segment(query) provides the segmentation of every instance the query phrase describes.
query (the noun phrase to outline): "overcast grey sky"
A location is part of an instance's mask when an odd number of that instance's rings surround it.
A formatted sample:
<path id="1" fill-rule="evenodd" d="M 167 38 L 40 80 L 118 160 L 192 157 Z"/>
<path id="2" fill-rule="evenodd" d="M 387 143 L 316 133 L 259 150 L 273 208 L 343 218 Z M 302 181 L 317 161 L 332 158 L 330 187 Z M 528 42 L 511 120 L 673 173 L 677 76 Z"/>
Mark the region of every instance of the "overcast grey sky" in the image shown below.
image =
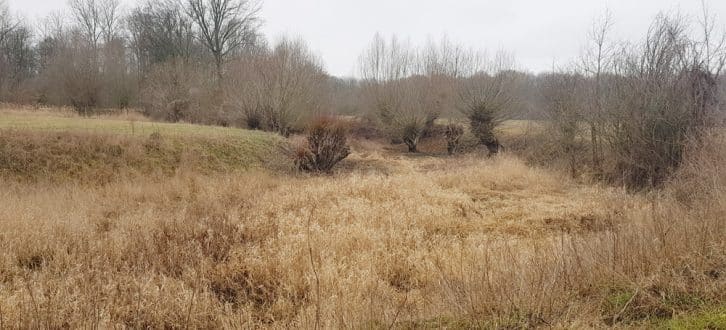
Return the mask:
<path id="1" fill-rule="evenodd" d="M 266 0 L 263 5 L 264 32 L 273 40 L 285 34 L 304 38 L 315 52 L 322 57 L 330 74 L 342 76 L 354 75 L 358 57 L 377 31 L 387 35 L 395 34 L 414 43 L 424 43 L 429 37 L 437 39 L 444 35 L 456 42 L 491 51 L 505 50 L 514 54 L 520 69 L 538 72 L 569 62 L 578 55 L 592 22 L 607 9 L 611 11 L 615 25 L 614 34 L 616 38 L 632 40 L 643 36 L 651 20 L 660 11 L 678 11 L 695 19 L 700 13 L 700 0 L 453 0 L 445 1 L 423 0 Z M 44 16 L 51 11 L 65 8 L 66 0 L 9 0 L 10 8 L 30 19 Z M 721 26 L 726 22 L 726 0 L 707 0 L 712 13 L 719 15 Z M 136 0 L 125 0 L 125 6 L 130 7 Z"/>

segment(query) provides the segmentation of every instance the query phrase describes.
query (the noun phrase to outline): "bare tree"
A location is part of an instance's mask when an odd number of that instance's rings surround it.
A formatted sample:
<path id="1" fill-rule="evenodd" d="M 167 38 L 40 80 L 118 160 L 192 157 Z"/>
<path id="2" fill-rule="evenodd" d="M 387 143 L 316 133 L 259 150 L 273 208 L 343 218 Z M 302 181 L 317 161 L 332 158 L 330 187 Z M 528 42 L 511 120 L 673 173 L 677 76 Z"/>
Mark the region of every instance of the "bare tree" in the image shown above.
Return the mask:
<path id="1" fill-rule="evenodd" d="M 35 65 L 36 58 L 32 42 L 33 35 L 30 27 L 19 25 L 5 36 L 5 40 L 0 45 L 0 62 L 4 62 L 7 66 L 7 70 L 3 70 L 2 74 L 7 75 L 10 80 L 11 86 L 7 86 L 12 90 L 16 90 L 20 85 L 24 81 L 32 76 Z"/>
<path id="2" fill-rule="evenodd" d="M 222 81 L 224 62 L 230 54 L 244 47 L 254 44 L 258 36 L 258 29 L 261 22 L 259 17 L 260 3 L 255 0 L 179 0 L 198 28 L 199 38 L 213 56 L 217 72 L 218 83 Z"/>
<path id="3" fill-rule="evenodd" d="M 327 77 L 320 61 L 309 49 L 305 41 L 283 38 L 270 51 L 239 59 L 235 64 L 233 73 L 228 84 L 232 90 L 228 93 L 238 109 L 242 110 L 245 119 L 249 128 L 260 128 L 278 133 L 285 136 L 302 129 L 304 120 L 327 111 Z"/>
<path id="4" fill-rule="evenodd" d="M 445 109 L 453 107 L 455 81 L 461 71 L 459 62 L 462 52 L 460 47 L 454 46 L 445 39 L 439 45 L 433 42 L 419 50 L 413 49 L 409 44 L 399 42 L 394 36 L 388 42 L 378 33 L 368 48 L 360 57 L 361 73 L 363 77 L 363 90 L 370 103 L 369 107 L 373 112 L 378 120 L 394 139 L 399 139 L 406 144 L 410 152 L 417 152 L 419 141 L 434 124 Z"/>
<path id="5" fill-rule="evenodd" d="M 99 105 L 102 86 L 101 81 L 101 73 L 98 66 L 93 45 L 88 42 L 87 36 L 74 33 L 69 36 L 59 48 L 53 59 L 52 66 L 52 73 L 50 77 L 55 88 L 61 89 L 64 104 L 70 104 L 80 115 L 89 116 L 92 110 Z"/>
<path id="6" fill-rule="evenodd" d="M 710 63 L 722 63 L 726 58 L 726 52 L 705 46 L 715 37 L 707 34 L 700 39 L 693 38 L 684 17 L 660 15 L 652 25 L 645 40 L 641 44 L 629 46 L 618 55 L 615 68 L 617 73 L 610 97 L 606 137 L 611 147 L 616 166 L 615 172 L 625 184 L 632 188 L 646 188 L 661 185 L 682 162 L 686 146 L 698 141 L 713 123 L 713 116 L 719 107 L 718 86 L 719 65 L 713 67 Z"/>
<path id="7" fill-rule="evenodd" d="M 13 18 L 4 0 L 0 0 L 0 45 L 5 40 L 6 36 L 16 28 L 20 23 Z"/>
<path id="8" fill-rule="evenodd" d="M 702 0 L 702 13 L 699 21 L 699 25 L 701 33 L 701 39 L 694 42 L 693 49 L 695 61 L 690 65 L 695 68 L 700 68 L 701 73 L 697 88 L 700 91 L 694 94 L 695 100 L 702 107 L 701 111 L 707 111 L 707 106 L 716 109 L 714 115 L 720 117 L 715 119 L 723 119 L 726 114 L 724 108 L 726 95 L 723 91 L 724 77 L 724 69 L 726 69 L 726 30 L 717 31 L 717 17 L 711 14 L 708 6 L 705 0 Z"/>
<path id="9" fill-rule="evenodd" d="M 101 33 L 105 43 L 111 43 L 114 39 L 118 37 L 121 19 L 120 6 L 119 0 L 97 0 L 100 8 L 98 9 L 99 14 Z"/>
<path id="10" fill-rule="evenodd" d="M 601 171 L 602 149 L 600 131 L 602 126 L 604 101 L 603 93 L 604 84 L 602 76 L 610 70 L 614 47 L 610 44 L 609 37 L 613 24 L 612 14 L 607 10 L 606 13 L 597 21 L 594 24 L 588 35 L 588 43 L 584 51 L 582 58 L 582 69 L 586 74 L 592 78 L 591 85 L 589 92 L 590 98 L 589 103 L 592 110 L 583 118 L 589 123 L 590 129 L 590 136 L 592 152 L 592 164 L 596 171 Z"/>
<path id="11" fill-rule="evenodd" d="M 151 71 L 153 65 L 160 64 L 177 58 L 187 60 L 191 58 L 195 45 L 194 40 L 193 23 L 182 11 L 178 4 L 174 2 L 159 3 L 154 1 L 149 1 L 145 4 L 133 10 L 127 19 L 127 23 L 130 36 L 130 44 L 139 69 L 139 77 Z"/>
<path id="12" fill-rule="evenodd" d="M 472 132 L 488 150 L 492 154 L 498 153 L 502 147 L 495 133 L 495 129 L 511 115 L 510 108 L 513 102 L 512 87 L 515 77 L 509 69 L 513 66 L 511 56 L 505 53 L 499 53 L 494 60 L 488 63 L 484 61 L 476 61 L 485 64 L 473 65 L 469 67 L 471 73 L 467 78 L 463 79 L 459 94 L 459 109 L 468 119 Z"/>
<path id="13" fill-rule="evenodd" d="M 74 19 L 79 26 L 88 42 L 96 50 L 103 33 L 102 27 L 101 14 L 101 6 L 99 6 L 100 0 L 69 0 L 69 6 Z"/>
<path id="14" fill-rule="evenodd" d="M 409 76 L 413 69 L 413 53 L 408 44 L 400 42 L 395 36 L 391 38 L 390 42 L 385 40 L 382 35 L 376 34 L 368 49 L 359 58 L 361 74 L 363 79 L 363 89 L 370 104 L 370 108 L 382 125 L 390 127 L 393 123 L 394 115 L 402 111 L 403 103 L 403 98 L 405 94 L 404 85 L 401 81 Z"/>
<path id="15" fill-rule="evenodd" d="M 701 0 L 702 12 L 699 22 L 701 30 L 701 40 L 696 41 L 695 50 L 703 60 L 703 64 L 706 71 L 710 72 L 717 77 L 722 74 L 726 65 L 726 31 L 716 31 L 717 23 L 716 25 L 717 17 L 711 14 L 706 1 Z"/>
<path id="16" fill-rule="evenodd" d="M 380 83 L 388 81 L 393 81 L 405 78 L 412 73 L 413 55 L 409 45 L 405 43 L 400 42 L 394 35 L 388 43 L 381 34 L 377 33 L 374 37 L 369 47 L 359 59 L 361 72 L 363 79 L 371 83 Z"/>
<path id="17" fill-rule="evenodd" d="M 67 29 L 67 18 L 62 11 L 53 11 L 45 17 L 40 20 L 38 27 L 41 39 L 47 39 L 51 38 L 55 39 L 59 39 L 63 37 Z"/>
<path id="18" fill-rule="evenodd" d="M 578 152 L 578 138 L 581 133 L 581 123 L 584 117 L 583 110 L 584 101 L 583 92 L 585 78 L 576 73 L 553 73 L 544 77 L 540 90 L 544 101 L 544 109 L 548 119 L 547 123 L 548 127 L 547 134 L 556 147 L 558 154 L 565 158 L 570 173 L 573 178 L 577 176 L 577 171 L 581 164 Z"/>

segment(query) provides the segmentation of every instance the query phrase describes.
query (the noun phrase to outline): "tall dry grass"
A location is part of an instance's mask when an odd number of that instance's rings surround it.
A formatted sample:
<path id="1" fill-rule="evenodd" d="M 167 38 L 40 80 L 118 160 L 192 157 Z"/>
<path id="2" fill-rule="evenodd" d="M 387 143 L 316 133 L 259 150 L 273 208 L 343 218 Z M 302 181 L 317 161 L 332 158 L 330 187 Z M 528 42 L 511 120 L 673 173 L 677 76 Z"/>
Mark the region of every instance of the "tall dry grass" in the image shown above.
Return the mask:
<path id="1" fill-rule="evenodd" d="M 647 324 L 655 317 L 668 317 L 724 302 L 726 264 L 724 234 L 723 163 L 694 160 L 692 176 L 684 173 L 672 189 L 650 195 L 630 195 L 618 189 L 582 185 L 547 170 L 531 168 L 512 157 L 446 159 L 392 156 L 373 151 L 359 152 L 350 161 L 378 161 L 391 168 L 385 171 L 369 170 L 324 177 L 287 177 L 258 172 L 239 175 L 202 175 L 185 172 L 168 179 L 146 182 L 143 177 L 101 186 L 36 184 L 3 179 L 0 191 L 0 319 L 0 328 L 128 327 L 175 328 L 263 327 L 267 328 L 566 327 L 575 328 Z M 687 194 L 689 203 L 676 190 L 699 180 L 719 180 Z"/>

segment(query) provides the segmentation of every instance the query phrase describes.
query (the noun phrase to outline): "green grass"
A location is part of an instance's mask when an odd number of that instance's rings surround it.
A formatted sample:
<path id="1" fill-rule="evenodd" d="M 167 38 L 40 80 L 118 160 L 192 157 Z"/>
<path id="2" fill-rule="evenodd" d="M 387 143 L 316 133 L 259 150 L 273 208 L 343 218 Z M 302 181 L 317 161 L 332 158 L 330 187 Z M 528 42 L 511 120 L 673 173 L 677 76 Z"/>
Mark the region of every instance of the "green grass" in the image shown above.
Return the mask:
<path id="1" fill-rule="evenodd" d="M 673 330 L 688 329 L 726 329 L 726 306 L 722 306 L 715 308 L 702 310 L 697 312 L 679 315 L 669 320 L 662 321 L 656 324 L 656 328 L 661 329 Z"/>

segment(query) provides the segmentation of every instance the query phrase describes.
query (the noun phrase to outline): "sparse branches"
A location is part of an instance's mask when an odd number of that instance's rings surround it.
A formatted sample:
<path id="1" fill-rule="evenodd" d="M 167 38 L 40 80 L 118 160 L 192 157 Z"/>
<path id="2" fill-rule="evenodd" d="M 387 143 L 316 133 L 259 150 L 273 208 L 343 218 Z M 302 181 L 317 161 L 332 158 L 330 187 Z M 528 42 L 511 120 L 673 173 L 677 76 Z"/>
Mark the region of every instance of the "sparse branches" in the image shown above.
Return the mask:
<path id="1" fill-rule="evenodd" d="M 577 171 L 580 166 L 580 160 L 578 156 L 578 139 L 581 134 L 581 124 L 585 117 L 583 110 L 584 101 L 583 92 L 585 78 L 575 73 L 565 73 L 557 74 L 553 73 L 544 77 L 540 87 L 549 126 L 547 134 L 559 149 L 561 155 L 566 158 L 568 170 L 573 178 L 577 176 Z"/>
<path id="2" fill-rule="evenodd" d="M 701 54 L 704 63 L 705 69 L 717 77 L 722 73 L 726 62 L 726 31 L 716 31 L 717 16 L 711 14 L 708 6 L 705 0 L 702 0 L 701 4 L 702 8 L 702 13 L 699 19 L 699 23 L 701 30 L 701 40 L 696 41 L 697 44 L 696 51 Z"/>
<path id="3" fill-rule="evenodd" d="M 389 42 L 380 34 L 376 34 L 372 42 L 369 47 L 360 58 L 361 71 L 362 77 L 365 81 L 377 84 L 392 81 L 399 80 L 409 76 L 412 72 L 413 55 L 409 45 L 398 40 L 394 35 Z"/>
<path id="4" fill-rule="evenodd" d="M 97 0 L 99 3 L 99 11 L 98 9 L 101 33 L 105 43 L 108 44 L 112 42 L 114 38 L 118 37 L 118 33 L 120 20 L 120 4 L 119 0 Z"/>
<path id="5" fill-rule="evenodd" d="M 586 115 L 583 120 L 587 121 L 590 127 L 590 140 L 592 151 L 591 159 L 593 166 L 597 171 L 601 170 L 602 151 L 601 142 L 603 111 L 604 75 L 611 70 L 614 48 L 610 41 L 610 35 L 613 25 L 613 19 L 610 11 L 606 11 L 604 15 L 593 24 L 592 28 L 588 34 L 588 40 L 581 59 L 582 71 L 591 78 L 589 82 L 590 87 L 587 91 L 589 95 L 588 105 L 591 110 Z"/>
<path id="6" fill-rule="evenodd" d="M 103 33 L 102 11 L 101 0 L 69 0 L 69 6 L 74 19 L 84 34 L 86 39 L 93 49 L 97 49 L 98 45 Z"/>
<path id="7" fill-rule="evenodd" d="M 713 115 L 718 106 L 717 79 L 709 64 L 709 52 L 703 52 L 703 44 L 689 36 L 684 17 L 660 15 L 653 23 L 646 38 L 639 47 L 633 47 L 618 58 L 617 74 L 611 99 L 612 103 L 608 122 L 609 128 L 607 137 L 616 159 L 617 169 L 625 183 L 632 188 L 647 188 L 661 185 L 681 163 L 687 143 L 698 141 L 706 128 L 713 122 Z"/>
<path id="8" fill-rule="evenodd" d="M 261 6 L 257 0 L 179 0 L 189 16 L 195 22 L 200 40 L 214 57 L 218 81 L 221 82 L 223 74 L 223 66 L 225 61 L 230 54 L 255 43 L 258 36 L 258 29 L 261 22 L 259 15 Z"/>
<path id="9" fill-rule="evenodd" d="M 378 33 L 368 49 L 361 57 L 361 71 L 363 78 L 363 89 L 371 103 L 370 108 L 377 119 L 395 139 L 399 139 L 406 144 L 410 152 L 418 152 L 418 143 L 426 131 L 431 128 L 444 111 L 454 107 L 456 79 L 465 73 L 469 55 L 463 47 L 455 46 L 445 38 L 438 44 L 431 42 L 424 48 L 416 49 L 394 37 L 387 41 Z"/>
<path id="10" fill-rule="evenodd" d="M 495 134 L 496 127 L 509 118 L 509 111 L 513 101 L 511 91 L 515 78 L 510 70 L 512 63 L 511 57 L 501 53 L 496 56 L 494 61 L 485 65 L 489 67 L 471 66 L 472 75 L 463 79 L 459 94 L 459 108 L 468 120 L 473 134 L 479 139 L 481 144 L 487 147 L 490 153 L 495 154 L 503 148 Z"/>
<path id="11" fill-rule="evenodd" d="M 134 9 L 127 19 L 130 36 L 130 43 L 139 67 L 140 74 L 148 73 L 153 65 L 167 62 L 179 58 L 186 60 L 190 59 L 194 45 L 193 23 L 184 13 L 176 2 L 158 3 L 150 1 L 141 7 Z"/>
<path id="12" fill-rule="evenodd" d="M 15 29 L 20 23 L 13 18 L 4 0 L 0 0 L 0 44 L 3 43 L 7 35 Z"/>
<path id="13" fill-rule="evenodd" d="M 306 117 L 310 117 L 325 111 L 327 95 L 327 78 L 320 60 L 309 49 L 306 43 L 300 39 L 290 39 L 284 38 L 277 43 L 272 50 L 250 56 L 235 63 L 234 72 L 229 81 L 233 100 L 237 108 L 241 109 L 249 128 L 260 128 L 287 136 L 302 129 L 301 124 Z"/>

